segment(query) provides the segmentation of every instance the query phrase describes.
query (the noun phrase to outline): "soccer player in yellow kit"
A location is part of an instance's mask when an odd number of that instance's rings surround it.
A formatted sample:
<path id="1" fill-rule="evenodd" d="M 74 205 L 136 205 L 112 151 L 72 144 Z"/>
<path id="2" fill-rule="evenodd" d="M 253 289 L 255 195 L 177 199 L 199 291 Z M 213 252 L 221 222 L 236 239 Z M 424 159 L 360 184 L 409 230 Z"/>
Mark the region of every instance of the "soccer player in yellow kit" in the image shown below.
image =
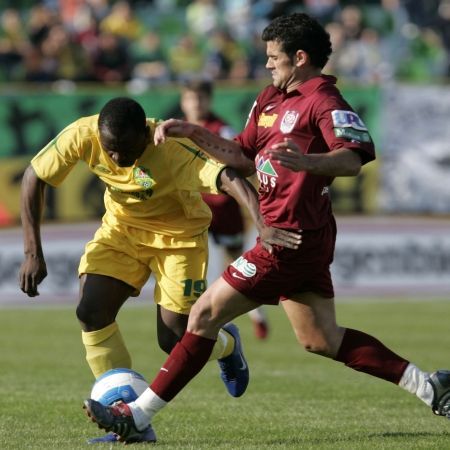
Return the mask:
<path id="1" fill-rule="evenodd" d="M 82 328 L 82 341 L 86 350 L 86 359 L 95 377 L 112 368 L 131 367 L 131 359 L 116 321 L 116 316 L 127 298 L 138 295 L 152 272 L 157 280 L 153 299 L 157 305 L 157 330 L 159 346 L 168 354 L 184 333 L 190 308 L 206 287 L 206 270 L 208 257 L 207 234 L 211 218 L 210 210 L 202 200 L 200 192 L 218 193 L 227 192 L 248 208 L 265 242 L 296 247 L 300 239 L 292 233 L 266 227 L 259 216 L 257 196 L 251 185 L 232 170 L 205 157 L 200 148 L 189 139 L 175 138 L 155 147 L 152 134 L 158 122 L 147 118 L 141 106 L 131 98 L 119 97 L 108 101 L 98 115 L 81 118 L 68 126 L 33 158 L 23 177 L 21 203 L 25 258 L 20 270 L 19 279 L 21 289 L 31 297 L 39 295 L 37 287 L 47 274 L 40 236 L 40 227 L 45 186 L 59 186 L 79 161 L 84 161 L 90 170 L 106 184 L 104 200 L 106 210 L 100 227 L 86 247 L 79 266 L 80 296 L 76 312 Z M 233 324 L 228 332 L 222 329 L 211 359 L 218 359 L 224 381 L 231 395 L 238 396 L 247 386 L 235 386 L 223 377 L 233 363 L 232 352 L 241 351 L 239 332 Z M 145 442 L 155 442 L 156 436 L 150 427 L 139 439 Z M 111 433 L 90 442 L 116 441 L 116 435 Z M 244 176 L 249 169 L 243 158 L 242 171 Z"/>

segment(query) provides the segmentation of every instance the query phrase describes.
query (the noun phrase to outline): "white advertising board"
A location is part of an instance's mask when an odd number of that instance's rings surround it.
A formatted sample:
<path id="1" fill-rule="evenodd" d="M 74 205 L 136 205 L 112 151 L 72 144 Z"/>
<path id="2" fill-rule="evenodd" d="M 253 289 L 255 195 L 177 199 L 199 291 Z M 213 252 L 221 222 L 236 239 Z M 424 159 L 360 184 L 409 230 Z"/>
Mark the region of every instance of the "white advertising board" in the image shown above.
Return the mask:
<path id="1" fill-rule="evenodd" d="M 404 212 L 409 213 L 450 213 L 450 129 L 449 125 L 450 109 L 450 86 L 420 86 L 394 85 L 383 90 L 383 108 L 380 118 L 380 128 L 383 139 L 378 151 L 382 163 L 381 178 L 380 209 L 385 212 L 394 213 Z"/>

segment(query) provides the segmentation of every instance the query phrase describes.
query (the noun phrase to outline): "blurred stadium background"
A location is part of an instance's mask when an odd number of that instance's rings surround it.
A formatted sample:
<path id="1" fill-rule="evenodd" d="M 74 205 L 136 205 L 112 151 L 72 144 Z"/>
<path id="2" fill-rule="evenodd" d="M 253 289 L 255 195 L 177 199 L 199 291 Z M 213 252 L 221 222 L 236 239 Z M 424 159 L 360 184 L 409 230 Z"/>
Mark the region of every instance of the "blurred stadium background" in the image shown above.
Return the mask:
<path id="1" fill-rule="evenodd" d="M 240 131 L 257 92 L 269 82 L 265 69 L 265 47 L 258 37 L 270 19 L 284 13 L 304 11 L 318 18 L 329 30 L 335 50 L 324 72 L 337 75 L 342 91 L 370 128 L 378 149 L 378 158 L 358 178 L 338 180 L 333 186 L 334 207 L 340 226 L 334 270 L 337 294 L 364 296 L 448 297 L 450 293 L 450 0 L 386 0 L 348 1 L 326 0 L 283 1 L 251 0 L 164 0 L 142 1 L 84 0 L 0 1 L 0 259 L 0 304 L 26 305 L 28 301 L 17 289 L 17 273 L 22 257 L 19 211 L 20 181 L 29 160 L 66 125 L 80 116 L 96 113 L 109 98 L 119 95 L 132 96 L 143 104 L 149 117 L 167 118 L 178 115 L 178 85 L 184 80 L 200 76 L 216 81 L 214 110 Z M 76 269 L 79 257 L 103 213 L 102 187 L 81 164 L 60 188 L 48 191 L 43 242 L 50 273 L 42 287 L 40 301 L 74 301 L 77 295 Z M 221 251 L 213 246 L 211 278 L 219 274 Z"/>

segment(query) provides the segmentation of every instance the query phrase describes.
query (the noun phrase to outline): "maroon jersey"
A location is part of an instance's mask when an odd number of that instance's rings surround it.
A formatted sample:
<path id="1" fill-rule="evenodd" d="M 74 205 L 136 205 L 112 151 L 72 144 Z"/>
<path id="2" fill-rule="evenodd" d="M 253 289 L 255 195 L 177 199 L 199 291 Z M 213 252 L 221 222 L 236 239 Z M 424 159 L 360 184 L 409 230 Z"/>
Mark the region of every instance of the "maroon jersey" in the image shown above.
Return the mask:
<path id="1" fill-rule="evenodd" d="M 212 221 L 209 229 L 213 233 L 221 235 L 234 235 L 242 233 L 244 229 L 244 223 L 239 204 L 231 196 L 224 194 L 215 195 L 202 193 L 202 198 L 210 208 L 212 213 Z M 219 117 L 212 113 L 210 113 L 203 123 L 203 127 L 216 134 L 229 139 L 233 138 L 236 134 L 228 124 Z"/>
<path id="2" fill-rule="evenodd" d="M 308 230 L 319 229 L 329 221 L 332 215 L 329 188 L 334 178 L 325 176 L 315 175 L 303 171 L 297 172 L 283 167 L 263 153 L 272 145 L 281 142 L 286 138 L 292 139 L 304 154 L 331 152 L 344 147 L 359 153 L 363 164 L 375 159 L 374 145 L 365 125 L 344 99 L 335 85 L 336 77 L 321 75 L 302 84 L 294 91 L 287 93 L 272 86 L 266 87 L 259 95 L 250 114 L 246 128 L 236 138 L 247 156 L 254 159 L 260 184 L 259 194 L 260 206 L 266 224 L 280 228 L 296 230 Z"/>

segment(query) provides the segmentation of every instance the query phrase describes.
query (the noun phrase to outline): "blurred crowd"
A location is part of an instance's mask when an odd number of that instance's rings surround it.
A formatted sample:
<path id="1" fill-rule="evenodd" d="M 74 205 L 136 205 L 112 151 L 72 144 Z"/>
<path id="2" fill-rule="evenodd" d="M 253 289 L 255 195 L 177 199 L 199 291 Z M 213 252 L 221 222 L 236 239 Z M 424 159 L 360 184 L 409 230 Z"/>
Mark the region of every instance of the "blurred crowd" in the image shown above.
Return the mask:
<path id="1" fill-rule="evenodd" d="M 0 82 L 53 82 L 62 80 L 68 83 L 81 82 L 124 83 L 143 89 L 160 84 L 183 81 L 194 76 L 239 83 L 267 77 L 265 67 L 265 45 L 260 38 L 261 31 L 271 19 L 279 15 L 294 12 L 307 12 L 325 25 L 331 37 L 334 51 L 325 71 L 353 83 L 380 83 L 395 79 L 423 82 L 444 80 L 450 76 L 450 0 L 387 0 L 369 1 L 307 0 L 300 1 L 238 0 L 155 0 L 151 1 L 113 0 L 46 0 L 41 2 L 22 0 L 0 1 Z"/>

